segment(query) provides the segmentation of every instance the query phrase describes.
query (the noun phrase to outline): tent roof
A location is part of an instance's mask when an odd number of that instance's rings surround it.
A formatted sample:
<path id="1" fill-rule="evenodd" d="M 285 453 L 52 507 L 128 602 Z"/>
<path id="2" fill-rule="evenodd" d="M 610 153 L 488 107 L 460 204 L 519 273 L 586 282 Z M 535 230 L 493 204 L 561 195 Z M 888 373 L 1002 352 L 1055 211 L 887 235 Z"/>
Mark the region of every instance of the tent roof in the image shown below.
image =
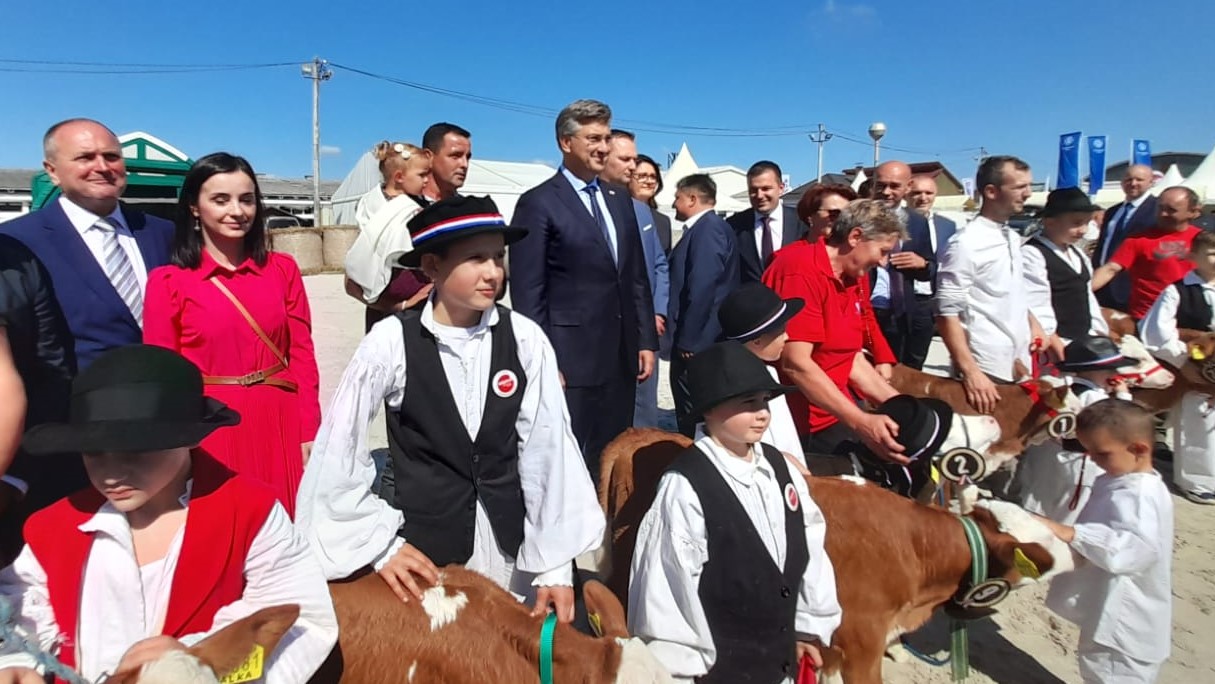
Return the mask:
<path id="1" fill-rule="evenodd" d="M 139 130 L 118 137 L 127 169 L 127 187 L 123 198 L 160 199 L 175 200 L 186 174 L 194 163 L 184 152 L 151 134 Z M 32 209 L 37 210 L 59 195 L 59 191 L 45 171 L 38 171 L 31 179 Z"/>
<path id="2" fill-rule="evenodd" d="M 1192 173 L 1180 184 L 1197 192 L 1201 200 L 1215 200 L 1215 150 L 1214 148 Z"/>

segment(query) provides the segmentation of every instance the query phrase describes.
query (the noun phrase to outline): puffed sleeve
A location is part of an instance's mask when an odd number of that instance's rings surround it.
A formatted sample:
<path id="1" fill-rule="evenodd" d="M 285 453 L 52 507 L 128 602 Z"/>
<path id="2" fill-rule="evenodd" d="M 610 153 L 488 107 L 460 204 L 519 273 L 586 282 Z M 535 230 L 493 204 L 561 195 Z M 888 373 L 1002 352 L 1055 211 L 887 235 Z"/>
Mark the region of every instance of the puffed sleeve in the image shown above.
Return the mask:
<path id="1" fill-rule="evenodd" d="M 1177 314 L 1180 298 L 1176 288 L 1169 286 L 1163 290 L 1140 324 L 1140 330 L 1145 347 L 1156 357 L 1176 366 L 1180 366 L 1188 360 L 1188 347 L 1180 338 L 1177 323 Z"/>
<path id="2" fill-rule="evenodd" d="M 937 314 L 941 316 L 959 316 L 967 309 L 968 295 L 973 283 L 974 267 L 968 247 L 963 240 L 965 231 L 953 234 L 946 247 L 939 266 L 936 301 Z"/>
<path id="3" fill-rule="evenodd" d="M 181 352 L 181 325 L 182 307 L 180 294 L 176 286 L 176 276 L 180 270 L 177 266 L 162 266 L 155 269 L 149 273 L 145 292 L 143 316 L 143 340 L 145 344 L 154 345 Z"/>

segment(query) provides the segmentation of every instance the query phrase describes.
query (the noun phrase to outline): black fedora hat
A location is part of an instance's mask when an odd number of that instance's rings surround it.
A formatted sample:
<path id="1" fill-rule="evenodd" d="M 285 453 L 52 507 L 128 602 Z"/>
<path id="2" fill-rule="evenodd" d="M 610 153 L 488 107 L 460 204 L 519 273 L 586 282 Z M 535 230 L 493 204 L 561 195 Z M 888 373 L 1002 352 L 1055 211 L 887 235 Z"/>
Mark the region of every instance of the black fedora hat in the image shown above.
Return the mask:
<path id="1" fill-rule="evenodd" d="M 718 319 L 726 339 L 747 342 L 758 338 L 786 323 L 803 308 L 804 302 L 801 298 L 782 299 L 771 289 L 760 283 L 749 283 L 738 288 L 724 299 L 718 311 Z"/>
<path id="2" fill-rule="evenodd" d="M 1042 218 L 1055 216 L 1068 213 L 1090 213 L 1100 209 L 1083 190 L 1077 187 L 1062 188 L 1051 191 L 1048 195 L 1046 205 L 1038 212 L 1037 216 Z"/>
<path id="3" fill-rule="evenodd" d="M 1094 370 L 1115 370 L 1119 368 L 1136 366 L 1138 362 L 1134 359 L 1124 356 L 1117 345 L 1110 338 L 1103 336 L 1089 336 L 1075 340 L 1068 344 L 1064 351 L 1064 359 L 1055 365 L 1061 371 L 1072 372 Z"/>
<path id="4" fill-rule="evenodd" d="M 759 392 L 766 392 L 770 397 L 792 391 L 794 387 L 779 384 L 772 378 L 764 362 L 736 341 L 726 341 L 715 344 L 702 352 L 696 353 L 688 363 L 686 373 L 692 407 L 692 416 L 703 416 L 704 412 L 731 399 Z"/>
<path id="5" fill-rule="evenodd" d="M 173 351 L 151 345 L 131 345 L 113 349 L 101 355 L 73 381 L 68 422 L 43 424 L 28 430 L 23 439 L 23 449 L 32 454 L 79 452 L 137 452 L 163 450 L 196 445 L 215 429 L 240 423 L 239 415 L 219 401 L 204 396 L 202 374 L 195 365 Z"/>
<path id="6" fill-rule="evenodd" d="M 501 233 L 507 245 L 527 235 L 527 228 L 509 226 L 490 197 L 456 196 L 433 203 L 423 209 L 408 222 L 413 250 L 403 255 L 399 261 L 403 267 L 416 267 L 421 264 L 421 255 L 435 251 L 457 240 L 484 233 Z"/>
<path id="7" fill-rule="evenodd" d="M 948 436 L 951 429 L 954 412 L 948 404 L 940 400 L 928 398 L 919 398 L 908 395 L 896 395 L 877 407 L 875 412 L 891 418 L 900 426 L 896 441 L 904 447 L 903 455 L 914 462 L 922 458 L 930 458 L 935 455 Z"/>

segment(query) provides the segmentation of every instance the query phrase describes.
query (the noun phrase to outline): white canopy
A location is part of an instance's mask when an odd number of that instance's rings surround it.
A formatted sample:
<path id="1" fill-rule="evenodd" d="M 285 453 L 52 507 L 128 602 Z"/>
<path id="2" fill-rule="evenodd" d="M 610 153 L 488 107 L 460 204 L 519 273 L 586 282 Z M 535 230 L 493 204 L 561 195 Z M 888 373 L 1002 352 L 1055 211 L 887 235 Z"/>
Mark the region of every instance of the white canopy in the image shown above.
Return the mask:
<path id="1" fill-rule="evenodd" d="M 1193 189 L 1203 201 L 1215 200 L 1215 149 L 1208 155 L 1181 185 Z"/>
<path id="2" fill-rule="evenodd" d="M 1178 166 L 1174 162 L 1168 169 L 1164 175 L 1150 188 L 1149 192 L 1154 196 L 1158 196 L 1166 189 L 1178 185 L 1183 184 L 1184 178 L 1180 171 Z"/>

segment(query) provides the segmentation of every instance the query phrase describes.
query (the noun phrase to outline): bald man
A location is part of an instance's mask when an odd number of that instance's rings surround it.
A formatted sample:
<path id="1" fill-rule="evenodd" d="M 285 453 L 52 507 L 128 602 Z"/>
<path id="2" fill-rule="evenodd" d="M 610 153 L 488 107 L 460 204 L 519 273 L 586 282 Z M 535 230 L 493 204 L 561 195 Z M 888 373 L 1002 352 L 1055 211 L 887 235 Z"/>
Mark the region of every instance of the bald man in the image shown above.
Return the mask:
<path id="1" fill-rule="evenodd" d="M 882 331 L 900 363 L 918 369 L 923 367 L 935 329 L 933 299 L 938 250 L 943 248 L 949 237 L 934 230 L 923 214 L 903 208 L 903 201 L 911 187 L 912 173 L 909 165 L 900 161 L 888 161 L 878 166 L 875 172 L 873 187 L 874 198 L 883 200 L 905 220 L 909 236 L 890 257 L 888 269 L 890 277 L 890 315 Z"/>
<path id="2" fill-rule="evenodd" d="M 1127 170 L 1121 182 L 1125 197 L 1124 202 L 1106 210 L 1097 242 L 1092 255 L 1092 264 L 1095 270 L 1108 263 L 1119 247 L 1126 238 L 1151 228 L 1155 225 L 1158 210 L 1157 199 L 1148 192 L 1153 183 L 1153 170 L 1147 165 L 1132 165 Z M 1100 306 L 1128 311 L 1131 286 L 1127 273 L 1120 273 L 1105 287 L 1096 293 Z"/>

